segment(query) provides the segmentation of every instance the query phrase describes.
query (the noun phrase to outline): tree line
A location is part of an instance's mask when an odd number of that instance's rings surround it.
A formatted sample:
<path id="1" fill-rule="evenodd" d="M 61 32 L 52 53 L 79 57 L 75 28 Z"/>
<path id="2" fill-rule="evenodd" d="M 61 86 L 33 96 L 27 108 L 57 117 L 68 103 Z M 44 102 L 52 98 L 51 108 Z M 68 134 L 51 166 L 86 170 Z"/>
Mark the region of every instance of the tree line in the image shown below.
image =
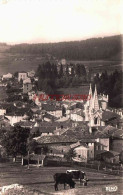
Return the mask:
<path id="1" fill-rule="evenodd" d="M 39 90 L 43 90 L 44 91 L 48 94 L 52 94 L 59 88 L 64 86 L 65 87 L 74 87 L 72 86 L 80 85 L 86 82 L 87 82 L 87 75 L 85 67 L 83 64 L 79 64 L 73 65 L 75 64 L 66 65 L 65 67 L 61 64 L 59 67 L 55 64 L 51 64 L 49 61 L 45 63 L 38 66 L 36 74 L 37 75 L 39 79 L 37 83 L 37 86 Z"/>
<path id="2" fill-rule="evenodd" d="M 106 71 L 101 74 L 101 76 L 98 75 L 100 74 L 96 74 L 95 78 L 94 76 L 93 86 L 93 90 L 95 85 L 96 84 L 98 92 L 99 93 L 108 94 L 109 96 L 109 106 L 111 107 L 115 107 L 119 108 L 123 107 L 122 94 L 122 89 L 123 91 L 122 84 L 123 72 L 120 72 L 116 70 L 111 74 L 109 75 L 108 76 L 107 71 Z"/>
<path id="3" fill-rule="evenodd" d="M 117 56 L 118 60 L 121 60 L 122 55 L 117 55 L 122 53 L 122 35 L 116 35 L 118 36 L 113 36 L 101 38 L 93 38 L 85 40 L 79 41 L 64 42 L 54 43 L 49 43 L 29 44 L 20 44 L 11 46 L 9 50 L 8 48 L 8 52 L 12 53 L 31 54 L 37 54 L 42 56 L 46 54 L 49 54 L 58 58 L 59 59 L 64 58 L 70 60 L 99 60 L 110 59 L 115 56 Z"/>

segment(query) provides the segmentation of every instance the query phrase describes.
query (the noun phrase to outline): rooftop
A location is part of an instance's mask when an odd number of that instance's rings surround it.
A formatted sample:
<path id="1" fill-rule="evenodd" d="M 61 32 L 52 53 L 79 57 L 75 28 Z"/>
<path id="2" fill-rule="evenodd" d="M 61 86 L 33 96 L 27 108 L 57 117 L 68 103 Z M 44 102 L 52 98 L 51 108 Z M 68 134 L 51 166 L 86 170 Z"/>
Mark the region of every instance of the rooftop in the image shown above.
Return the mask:
<path id="1" fill-rule="evenodd" d="M 104 111 L 102 114 L 102 119 L 103 121 L 107 121 L 115 119 L 121 117 L 119 115 L 113 112 L 109 111 Z"/>
<path id="2" fill-rule="evenodd" d="M 73 143 L 79 141 L 77 139 L 71 136 L 72 137 L 62 135 L 58 136 L 59 135 L 53 135 L 51 136 L 43 136 L 41 137 L 36 141 L 40 144 L 44 144 L 45 142 L 45 144 L 60 143 Z"/>

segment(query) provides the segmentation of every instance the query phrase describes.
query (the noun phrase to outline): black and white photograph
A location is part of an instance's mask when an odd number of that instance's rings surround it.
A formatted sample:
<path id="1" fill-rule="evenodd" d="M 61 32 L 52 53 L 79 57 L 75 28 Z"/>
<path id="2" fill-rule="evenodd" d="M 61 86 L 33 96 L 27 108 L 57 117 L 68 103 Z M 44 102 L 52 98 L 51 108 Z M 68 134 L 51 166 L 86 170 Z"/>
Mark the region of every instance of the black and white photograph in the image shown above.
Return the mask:
<path id="1" fill-rule="evenodd" d="M 0 195 L 123 195 L 123 83 L 123 17 L 123 0 L 0 0 Z"/>

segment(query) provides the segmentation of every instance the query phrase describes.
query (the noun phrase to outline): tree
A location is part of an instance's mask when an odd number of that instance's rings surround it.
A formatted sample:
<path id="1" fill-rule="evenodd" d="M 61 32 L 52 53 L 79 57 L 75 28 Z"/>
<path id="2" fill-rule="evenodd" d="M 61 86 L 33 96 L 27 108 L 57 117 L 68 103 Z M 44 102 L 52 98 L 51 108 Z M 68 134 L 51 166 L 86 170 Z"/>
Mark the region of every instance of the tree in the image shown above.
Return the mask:
<path id="1" fill-rule="evenodd" d="M 69 76 L 69 68 L 67 64 L 66 69 L 66 76 Z"/>
<path id="2" fill-rule="evenodd" d="M 62 108 L 62 116 L 65 116 L 66 118 L 66 110 L 64 106 Z"/>
<path id="3" fill-rule="evenodd" d="M 49 151 L 49 149 L 47 145 L 43 145 L 42 147 L 42 151 L 45 156 Z"/>
<path id="4" fill-rule="evenodd" d="M 123 149 L 120 153 L 120 154 L 119 158 L 121 163 L 123 164 Z"/>
<path id="5" fill-rule="evenodd" d="M 77 154 L 76 154 L 75 150 L 71 149 L 65 154 L 65 158 L 68 159 L 66 160 L 72 162 L 73 158 L 75 158 Z"/>
<path id="6" fill-rule="evenodd" d="M 80 69 L 80 64 L 76 64 L 75 69 L 76 76 L 79 76 L 79 78 L 81 74 Z"/>
<path id="7" fill-rule="evenodd" d="M 2 145 L 5 149 L 8 156 L 9 155 L 13 156 L 13 157 L 15 160 L 17 155 L 21 155 L 22 157 L 22 162 L 23 160 L 23 156 L 27 154 L 27 139 L 29 136 L 30 130 L 28 129 L 23 128 L 19 126 L 15 126 L 11 131 L 8 131 L 3 135 L 2 140 Z"/>
<path id="8" fill-rule="evenodd" d="M 74 67 L 72 65 L 71 70 L 71 75 L 73 78 L 74 74 Z"/>
<path id="9" fill-rule="evenodd" d="M 63 76 L 63 65 L 61 63 L 59 74 L 59 78 L 62 78 Z"/>
<path id="10" fill-rule="evenodd" d="M 15 76 L 17 79 L 18 75 L 18 72 L 15 72 L 14 74 L 14 78 Z"/>
<path id="11" fill-rule="evenodd" d="M 38 143 L 30 136 L 29 138 L 28 136 L 27 144 L 28 158 L 28 170 L 29 168 L 29 163 L 30 153 L 34 152 L 36 148 L 38 145 Z"/>

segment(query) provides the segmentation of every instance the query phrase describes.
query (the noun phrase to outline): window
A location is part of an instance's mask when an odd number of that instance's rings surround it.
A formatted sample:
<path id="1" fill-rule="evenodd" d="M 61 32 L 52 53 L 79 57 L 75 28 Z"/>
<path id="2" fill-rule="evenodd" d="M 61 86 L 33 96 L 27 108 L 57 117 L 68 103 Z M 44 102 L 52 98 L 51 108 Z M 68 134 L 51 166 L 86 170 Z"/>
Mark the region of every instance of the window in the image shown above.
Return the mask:
<path id="1" fill-rule="evenodd" d="M 94 118 L 94 124 L 97 124 L 97 118 Z"/>
<path id="2" fill-rule="evenodd" d="M 98 150 L 98 146 L 96 146 L 96 150 Z"/>

